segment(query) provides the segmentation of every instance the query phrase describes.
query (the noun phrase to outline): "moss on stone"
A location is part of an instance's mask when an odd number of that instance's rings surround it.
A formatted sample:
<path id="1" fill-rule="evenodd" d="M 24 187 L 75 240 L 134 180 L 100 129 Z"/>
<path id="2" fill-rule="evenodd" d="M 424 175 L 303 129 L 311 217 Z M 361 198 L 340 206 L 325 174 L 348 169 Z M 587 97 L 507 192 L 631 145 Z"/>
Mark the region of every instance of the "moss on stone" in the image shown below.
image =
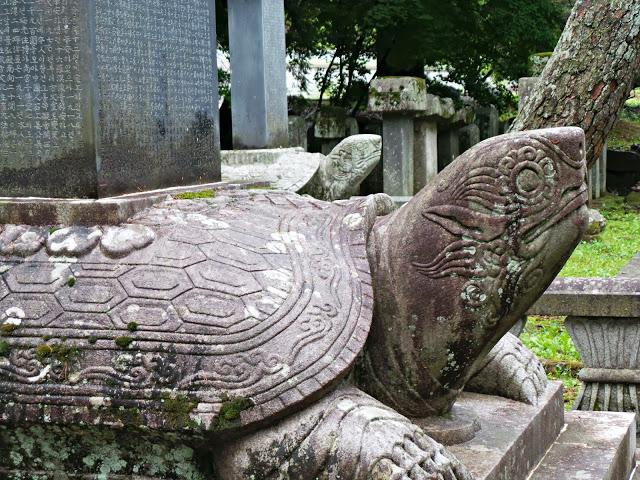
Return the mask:
<path id="1" fill-rule="evenodd" d="M 137 323 L 133 321 L 127 324 L 127 328 L 130 332 L 134 332 L 138 330 L 138 323 Z"/>
<path id="2" fill-rule="evenodd" d="M 0 332 L 3 334 L 10 334 L 14 332 L 17 328 L 17 325 L 16 325 L 12 323 L 5 323 L 1 325 L 0 326 Z"/>
<path id="3" fill-rule="evenodd" d="M 76 283 L 76 278 L 74 277 L 70 277 L 67 282 L 67 286 L 72 287 L 74 287 Z"/>
<path id="4" fill-rule="evenodd" d="M 4 341 L 0 341 L 0 357 L 6 357 L 9 355 L 11 348 L 8 342 Z"/>
<path id="5" fill-rule="evenodd" d="M 168 426 L 173 429 L 182 429 L 189 428 L 193 429 L 197 427 L 196 422 L 191 418 L 190 413 L 197 407 L 198 401 L 183 395 L 172 396 L 170 395 L 165 395 L 162 399 L 162 410 L 164 419 L 167 425 Z"/>
<path id="6" fill-rule="evenodd" d="M 206 190 L 191 192 L 185 192 L 173 195 L 173 199 L 183 200 L 204 199 L 211 198 L 215 198 L 216 194 L 215 190 L 211 189 Z"/>
<path id="7" fill-rule="evenodd" d="M 134 339 L 130 337 L 126 336 L 121 336 L 119 337 L 118 337 L 114 340 L 116 345 L 120 348 L 122 349 L 126 349 L 133 343 Z"/>
<path id="8" fill-rule="evenodd" d="M 61 343 L 56 343 L 52 344 L 46 343 L 41 344 L 36 347 L 36 358 L 42 363 L 48 363 L 52 361 L 56 361 L 61 363 L 66 366 L 70 365 L 74 361 L 79 357 L 80 353 L 77 347 L 72 345 L 68 345 L 63 342 Z"/>
<path id="9" fill-rule="evenodd" d="M 94 345 L 97 343 L 98 339 L 98 337 L 94 336 L 90 336 L 88 339 L 89 344 Z"/>
<path id="10" fill-rule="evenodd" d="M 251 399 L 244 397 L 229 397 L 225 395 L 222 399 L 222 404 L 218 415 L 212 424 L 211 430 L 217 431 L 226 430 L 238 426 L 240 422 L 241 413 L 255 405 Z"/>

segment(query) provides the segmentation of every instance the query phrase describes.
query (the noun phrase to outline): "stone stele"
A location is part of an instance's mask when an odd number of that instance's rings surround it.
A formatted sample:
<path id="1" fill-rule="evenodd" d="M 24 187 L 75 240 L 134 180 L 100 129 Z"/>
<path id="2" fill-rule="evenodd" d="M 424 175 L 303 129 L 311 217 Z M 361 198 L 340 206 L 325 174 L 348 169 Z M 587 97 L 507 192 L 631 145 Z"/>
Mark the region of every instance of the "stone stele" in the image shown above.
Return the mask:
<path id="1" fill-rule="evenodd" d="M 0 192 L 3 197 L 101 198 L 153 189 L 218 181 L 220 176 L 215 6 L 214 0 L 195 0 L 188 2 L 158 2 L 154 0 L 54 0 L 47 2 L 28 0 L 14 0 L 2 4 L 0 15 L 0 113 Z"/>
<path id="2" fill-rule="evenodd" d="M 498 341 L 542 293 L 580 239 L 586 223 L 583 131 L 574 127 L 509 134 L 477 145 L 445 170 L 435 182 L 397 212 L 386 194 L 355 201 L 329 203 L 290 193 L 257 191 L 220 191 L 211 199 L 165 200 L 116 227 L 70 227 L 55 231 L 32 227 L 4 226 L 1 233 L 0 322 L 0 418 L 7 429 L 0 430 L 0 440 L 20 455 L 2 455 L 0 469 L 43 469 L 19 440 L 33 424 L 64 430 L 64 439 L 80 428 L 117 427 L 139 432 L 142 439 L 161 431 L 197 442 L 213 458 L 218 479 L 265 478 L 269 471 L 299 479 L 333 478 L 428 478 L 471 479 L 465 467 L 409 419 L 446 412 L 475 370 L 487 370 L 484 359 Z M 67 460 L 86 469 L 95 464 L 95 447 Z M 350 380 L 346 380 L 361 352 L 365 357 Z M 141 473 L 125 462 L 118 474 Z"/>

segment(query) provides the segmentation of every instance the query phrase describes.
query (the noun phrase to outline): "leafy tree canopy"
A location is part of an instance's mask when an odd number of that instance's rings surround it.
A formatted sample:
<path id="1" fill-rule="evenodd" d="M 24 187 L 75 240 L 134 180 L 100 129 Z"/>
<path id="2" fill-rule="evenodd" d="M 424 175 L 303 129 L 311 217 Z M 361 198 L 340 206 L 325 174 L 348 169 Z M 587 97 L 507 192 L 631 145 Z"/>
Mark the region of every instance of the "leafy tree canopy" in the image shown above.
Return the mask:
<path id="1" fill-rule="evenodd" d="M 566 0 L 285 0 L 287 20 L 287 46 L 292 59 L 290 68 L 301 75 L 308 70 L 310 57 L 325 55 L 333 59 L 327 71 L 318 73 L 316 80 L 322 91 L 329 94 L 334 104 L 357 106 L 366 98 L 365 61 L 377 58 L 378 75 L 423 75 L 425 65 L 449 71 L 448 80 L 462 84 L 469 95 L 484 103 L 508 100 L 509 93 L 500 87 L 492 87 L 485 81 L 491 77 L 497 86 L 501 80 L 514 80 L 529 73 L 529 59 L 533 53 L 553 50 L 566 19 Z M 219 25 L 221 42 L 226 40 L 226 25 L 221 21 Z M 217 18 L 226 21 L 223 1 Z"/>

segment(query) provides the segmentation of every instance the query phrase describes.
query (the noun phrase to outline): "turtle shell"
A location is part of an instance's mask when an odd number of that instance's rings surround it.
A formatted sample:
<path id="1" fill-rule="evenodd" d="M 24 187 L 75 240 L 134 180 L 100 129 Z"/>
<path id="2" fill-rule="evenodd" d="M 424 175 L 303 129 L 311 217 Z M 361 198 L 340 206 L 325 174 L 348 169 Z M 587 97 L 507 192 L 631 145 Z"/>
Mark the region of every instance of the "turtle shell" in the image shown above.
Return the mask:
<path id="1" fill-rule="evenodd" d="M 139 426 L 162 430 L 220 433 L 254 428 L 318 398 L 347 373 L 366 340 L 372 317 L 373 298 L 365 246 L 367 234 L 367 202 L 327 203 L 289 193 L 254 191 L 224 191 L 209 199 L 169 200 L 136 215 L 128 224 L 115 227 L 72 227 L 58 230 L 4 225 L 0 234 L 0 412 L 5 423 L 39 422 Z"/>

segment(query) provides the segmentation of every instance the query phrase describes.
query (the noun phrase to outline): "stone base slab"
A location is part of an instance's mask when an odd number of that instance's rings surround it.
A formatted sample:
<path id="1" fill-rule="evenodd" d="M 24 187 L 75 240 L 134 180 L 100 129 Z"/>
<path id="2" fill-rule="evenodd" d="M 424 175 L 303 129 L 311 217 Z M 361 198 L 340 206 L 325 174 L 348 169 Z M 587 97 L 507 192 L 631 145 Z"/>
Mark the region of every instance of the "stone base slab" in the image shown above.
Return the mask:
<path id="1" fill-rule="evenodd" d="M 82 225 L 86 226 L 101 225 L 115 225 L 123 223 L 132 216 L 141 211 L 165 200 L 168 196 L 188 192 L 196 192 L 206 190 L 212 190 L 243 188 L 261 186 L 269 186 L 263 182 L 236 183 L 218 182 L 214 183 L 175 187 L 101 199 L 72 199 L 29 197 L 0 197 L 0 224 L 31 225 L 47 226 L 52 225 Z"/>
<path id="2" fill-rule="evenodd" d="M 625 480 L 629 479 L 635 467 L 634 457 L 636 444 L 635 427 L 635 415 L 630 413 L 594 412 L 573 411 L 566 414 L 567 426 L 528 480 Z"/>
<path id="3" fill-rule="evenodd" d="M 562 384 L 551 381 L 540 405 L 536 407 L 503 398 L 478 394 L 464 393 L 456 404 L 474 411 L 479 419 L 481 429 L 472 440 L 459 445 L 447 447 L 470 471 L 476 480 L 524 480 L 543 457 L 558 436 L 564 425 L 564 413 L 562 393 Z"/>

